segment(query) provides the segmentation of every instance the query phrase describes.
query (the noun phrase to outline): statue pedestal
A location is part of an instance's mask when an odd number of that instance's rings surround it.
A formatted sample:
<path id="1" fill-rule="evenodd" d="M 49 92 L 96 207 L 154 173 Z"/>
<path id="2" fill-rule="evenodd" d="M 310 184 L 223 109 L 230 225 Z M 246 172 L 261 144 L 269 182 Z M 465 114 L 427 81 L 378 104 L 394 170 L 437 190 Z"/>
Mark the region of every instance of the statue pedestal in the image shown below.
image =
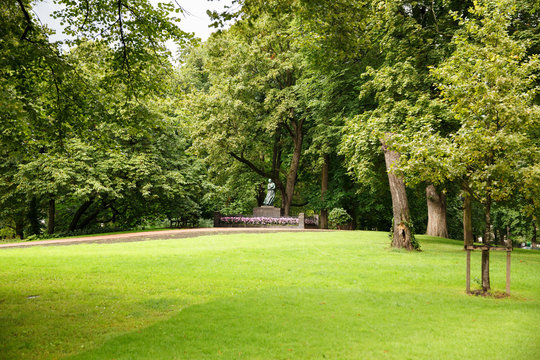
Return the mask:
<path id="1" fill-rule="evenodd" d="M 271 206 L 260 206 L 262 207 L 257 207 L 253 209 L 253 215 L 256 217 L 264 217 L 279 218 L 281 215 L 281 210 L 282 209 Z"/>

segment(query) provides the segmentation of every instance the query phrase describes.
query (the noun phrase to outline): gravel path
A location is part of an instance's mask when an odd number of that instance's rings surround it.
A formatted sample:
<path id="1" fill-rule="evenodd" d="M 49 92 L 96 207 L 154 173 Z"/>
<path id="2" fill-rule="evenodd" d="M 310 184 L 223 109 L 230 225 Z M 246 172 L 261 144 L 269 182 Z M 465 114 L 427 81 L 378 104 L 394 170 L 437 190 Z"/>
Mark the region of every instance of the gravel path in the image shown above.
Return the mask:
<path id="1" fill-rule="evenodd" d="M 197 228 L 195 229 L 180 229 L 119 234 L 58 239 L 33 241 L 25 242 L 0 244 L 0 249 L 5 248 L 19 248 L 35 246 L 44 246 L 71 245 L 85 243 L 106 243 L 129 242 L 153 240 L 174 239 L 195 237 L 209 235 L 241 233 L 264 233 L 287 232 L 302 232 L 309 231 L 313 232 L 322 231 L 330 231 L 328 230 L 308 230 L 292 228 Z"/>

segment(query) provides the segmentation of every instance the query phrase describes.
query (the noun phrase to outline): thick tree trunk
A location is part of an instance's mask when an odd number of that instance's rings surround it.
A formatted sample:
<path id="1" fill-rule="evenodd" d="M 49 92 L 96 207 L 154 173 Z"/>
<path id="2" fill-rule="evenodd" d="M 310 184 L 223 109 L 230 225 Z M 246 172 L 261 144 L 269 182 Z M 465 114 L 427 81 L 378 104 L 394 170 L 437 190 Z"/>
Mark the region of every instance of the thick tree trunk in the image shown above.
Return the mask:
<path id="1" fill-rule="evenodd" d="M 92 204 L 95 198 L 91 198 L 91 199 L 85 202 L 79 207 L 74 215 L 72 220 L 69 226 L 69 231 L 73 231 L 77 229 L 77 226 L 82 216 Z"/>
<path id="2" fill-rule="evenodd" d="M 463 223 L 464 241 L 464 245 L 473 245 L 474 239 L 472 229 L 472 208 L 471 199 L 470 195 L 466 192 L 464 192 L 463 209 Z"/>
<path id="3" fill-rule="evenodd" d="M 284 216 L 289 216 L 292 202 L 293 198 L 297 175 L 301 154 L 303 142 L 303 137 L 302 128 L 303 122 L 301 119 L 298 124 L 292 121 L 292 131 L 294 146 L 291 162 L 287 176 L 285 191 L 285 197 L 287 198 L 283 199 L 283 204 Z"/>
<path id="4" fill-rule="evenodd" d="M 48 212 L 48 216 L 47 233 L 52 235 L 55 231 L 55 200 L 56 199 L 52 198 L 49 201 Z"/>
<path id="5" fill-rule="evenodd" d="M 482 250 L 482 258 L 481 262 L 482 272 L 482 290 L 484 293 L 490 291 L 490 281 L 489 260 L 490 254 L 489 250 Z M 491 206 L 491 200 L 489 194 L 485 206 L 485 225 L 486 227 L 484 237 L 484 245 L 490 246 L 492 240 L 491 217 L 491 212 L 490 214 Z"/>
<path id="6" fill-rule="evenodd" d="M 426 192 L 428 215 L 427 235 L 447 238 L 448 236 L 446 214 L 446 195 L 442 192 L 438 192 L 434 185 L 431 184 L 426 187 Z"/>
<path id="7" fill-rule="evenodd" d="M 393 232 L 392 247 L 400 248 L 404 248 L 408 250 L 414 250 L 415 248 L 413 244 L 412 233 L 410 227 L 410 216 L 407 196 L 403 178 L 395 175 L 392 170 L 394 165 L 398 163 L 400 154 L 387 148 L 385 141 L 381 138 L 382 149 L 384 154 L 391 194 L 393 210 L 393 222 L 394 220 Z"/>
<path id="8" fill-rule="evenodd" d="M 323 157 L 322 175 L 321 186 L 321 199 L 324 205 L 325 195 L 328 190 L 329 170 L 329 157 L 326 153 Z M 321 211 L 319 222 L 319 227 L 322 229 L 328 229 L 328 210 L 325 206 Z"/>

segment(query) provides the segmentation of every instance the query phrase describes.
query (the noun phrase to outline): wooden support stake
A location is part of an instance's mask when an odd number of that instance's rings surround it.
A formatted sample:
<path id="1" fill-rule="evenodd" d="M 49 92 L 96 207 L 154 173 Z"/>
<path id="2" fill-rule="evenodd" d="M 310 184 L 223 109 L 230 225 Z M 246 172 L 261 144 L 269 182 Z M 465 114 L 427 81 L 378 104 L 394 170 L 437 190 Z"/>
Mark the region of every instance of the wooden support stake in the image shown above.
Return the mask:
<path id="1" fill-rule="evenodd" d="M 511 250 L 508 250 L 507 252 L 506 265 L 506 294 L 509 295 L 510 295 L 510 277 L 511 259 Z"/>
<path id="2" fill-rule="evenodd" d="M 466 267 L 466 290 L 467 294 L 469 294 L 471 293 L 470 288 L 470 262 L 471 250 L 467 250 Z"/>

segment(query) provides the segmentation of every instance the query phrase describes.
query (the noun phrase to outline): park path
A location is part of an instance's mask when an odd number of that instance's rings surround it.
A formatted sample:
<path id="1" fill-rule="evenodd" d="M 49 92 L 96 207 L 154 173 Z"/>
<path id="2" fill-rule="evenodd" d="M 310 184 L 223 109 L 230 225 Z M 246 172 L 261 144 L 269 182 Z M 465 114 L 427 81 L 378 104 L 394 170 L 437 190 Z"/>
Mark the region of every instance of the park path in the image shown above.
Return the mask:
<path id="1" fill-rule="evenodd" d="M 291 228 L 197 228 L 195 229 L 180 229 L 156 231 L 151 231 L 132 233 L 105 235 L 83 237 L 33 241 L 13 243 L 0 244 L 0 249 L 5 248 L 20 248 L 36 246 L 72 245 L 86 243 L 107 243 L 128 242 L 154 240 L 174 239 L 195 237 L 209 235 L 214 235 L 240 233 L 264 233 L 287 232 L 312 231 L 329 231 L 327 230 L 310 230 Z"/>

